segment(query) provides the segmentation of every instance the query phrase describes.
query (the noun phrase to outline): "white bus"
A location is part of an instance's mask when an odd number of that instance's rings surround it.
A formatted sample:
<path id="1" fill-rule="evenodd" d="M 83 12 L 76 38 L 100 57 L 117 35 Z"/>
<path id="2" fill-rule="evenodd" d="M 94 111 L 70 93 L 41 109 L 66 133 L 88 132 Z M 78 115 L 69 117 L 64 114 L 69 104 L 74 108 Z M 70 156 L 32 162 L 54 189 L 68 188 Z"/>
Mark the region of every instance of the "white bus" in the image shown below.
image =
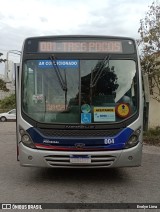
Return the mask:
<path id="1" fill-rule="evenodd" d="M 136 44 L 134 39 L 122 37 L 102 36 L 80 36 L 55 36 L 35 37 L 27 38 L 24 42 L 21 59 L 20 67 L 16 77 L 17 115 L 17 156 L 21 166 L 68 168 L 101 168 L 141 166 L 144 102 L 144 96 L 140 66 Z"/>

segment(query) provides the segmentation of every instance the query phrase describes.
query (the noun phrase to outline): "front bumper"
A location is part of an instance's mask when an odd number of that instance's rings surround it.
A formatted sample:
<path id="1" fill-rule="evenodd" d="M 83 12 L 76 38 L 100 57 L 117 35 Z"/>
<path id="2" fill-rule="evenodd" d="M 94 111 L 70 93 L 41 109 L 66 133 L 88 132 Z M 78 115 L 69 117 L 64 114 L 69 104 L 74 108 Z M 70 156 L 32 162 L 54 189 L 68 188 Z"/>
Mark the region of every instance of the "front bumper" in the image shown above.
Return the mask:
<path id="1" fill-rule="evenodd" d="M 32 149 L 25 146 L 21 143 L 19 145 L 19 156 L 20 164 L 21 166 L 36 167 L 60 168 L 101 168 L 122 167 L 126 167 L 139 166 L 141 165 L 142 149 L 142 144 L 140 143 L 136 146 L 132 148 L 128 149 L 112 151 L 90 151 L 86 152 L 68 151 L 52 151 L 44 150 Z M 70 161 L 70 157 L 71 155 L 86 156 L 86 155 L 90 157 L 91 159 L 91 163 L 82 163 L 84 164 L 78 163 L 80 164 L 72 163 Z"/>

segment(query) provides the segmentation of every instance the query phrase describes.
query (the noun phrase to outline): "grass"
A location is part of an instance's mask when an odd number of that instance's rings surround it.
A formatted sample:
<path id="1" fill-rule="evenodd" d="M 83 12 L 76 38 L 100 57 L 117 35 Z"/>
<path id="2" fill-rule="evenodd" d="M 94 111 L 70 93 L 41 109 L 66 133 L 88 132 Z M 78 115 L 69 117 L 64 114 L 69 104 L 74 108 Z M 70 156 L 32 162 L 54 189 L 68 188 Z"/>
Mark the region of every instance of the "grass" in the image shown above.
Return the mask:
<path id="1" fill-rule="evenodd" d="M 143 136 L 143 140 L 145 144 L 151 145 L 160 146 L 160 126 L 157 127 L 153 128 L 150 128 L 148 131 L 144 132 Z"/>

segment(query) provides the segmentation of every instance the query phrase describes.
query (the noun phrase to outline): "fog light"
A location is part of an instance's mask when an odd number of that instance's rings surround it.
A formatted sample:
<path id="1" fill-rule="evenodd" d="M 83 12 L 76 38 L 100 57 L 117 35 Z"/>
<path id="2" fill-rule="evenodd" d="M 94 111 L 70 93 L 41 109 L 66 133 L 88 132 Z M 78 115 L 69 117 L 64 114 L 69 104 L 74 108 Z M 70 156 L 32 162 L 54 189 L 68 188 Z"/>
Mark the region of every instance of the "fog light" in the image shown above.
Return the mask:
<path id="1" fill-rule="evenodd" d="M 28 156 L 28 159 L 31 160 L 34 158 L 32 156 Z"/>
<path id="2" fill-rule="evenodd" d="M 134 157 L 130 156 L 129 155 L 128 160 L 133 160 L 133 158 Z"/>

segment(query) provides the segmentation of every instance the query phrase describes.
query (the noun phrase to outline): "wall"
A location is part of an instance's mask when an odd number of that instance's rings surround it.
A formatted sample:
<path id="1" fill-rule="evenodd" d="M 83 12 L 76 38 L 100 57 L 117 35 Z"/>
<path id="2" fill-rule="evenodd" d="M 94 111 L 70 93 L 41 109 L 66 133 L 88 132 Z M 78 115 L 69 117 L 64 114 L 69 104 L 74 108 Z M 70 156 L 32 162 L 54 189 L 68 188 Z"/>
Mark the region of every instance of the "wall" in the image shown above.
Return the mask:
<path id="1" fill-rule="evenodd" d="M 151 98 L 150 99 L 149 117 L 149 127 L 153 127 L 160 126 L 160 103 L 157 101 Z"/>

